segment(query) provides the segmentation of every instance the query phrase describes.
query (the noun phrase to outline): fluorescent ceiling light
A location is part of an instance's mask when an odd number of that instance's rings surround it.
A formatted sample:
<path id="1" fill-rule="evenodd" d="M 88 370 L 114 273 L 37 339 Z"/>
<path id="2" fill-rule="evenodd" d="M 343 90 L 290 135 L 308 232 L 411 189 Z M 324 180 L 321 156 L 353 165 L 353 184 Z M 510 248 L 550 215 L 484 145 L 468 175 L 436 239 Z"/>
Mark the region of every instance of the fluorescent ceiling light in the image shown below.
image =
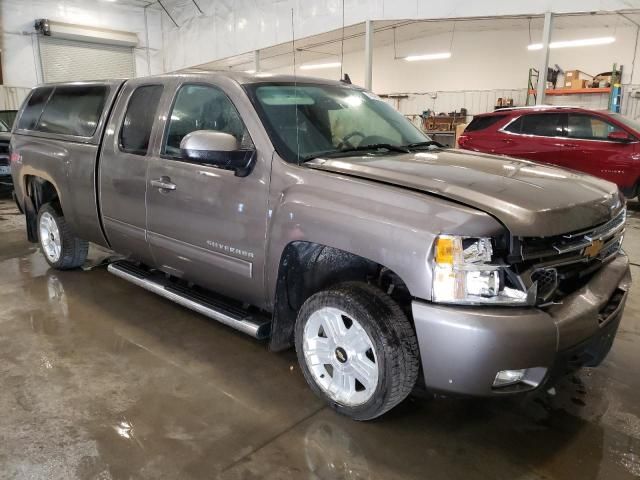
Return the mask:
<path id="1" fill-rule="evenodd" d="M 257 72 L 253 69 L 249 69 L 251 70 L 245 70 L 244 73 L 251 74 L 253 74 Z"/>
<path id="2" fill-rule="evenodd" d="M 428 60 L 447 59 L 451 57 L 451 52 L 444 52 L 442 53 L 438 53 L 419 55 L 411 55 L 404 58 L 404 60 L 409 61 L 421 61 Z"/>
<path id="3" fill-rule="evenodd" d="M 561 48 L 588 46 L 609 44 L 615 42 L 615 37 L 598 37 L 596 38 L 583 39 L 575 40 L 563 41 L 551 42 L 549 45 L 550 49 Z M 532 44 L 527 46 L 528 50 L 539 50 L 544 46 L 540 43 Z"/>
<path id="4" fill-rule="evenodd" d="M 341 66 L 341 62 L 330 62 L 328 63 L 314 64 L 310 64 L 302 65 L 299 67 L 301 70 L 305 70 L 322 69 L 337 68 Z"/>

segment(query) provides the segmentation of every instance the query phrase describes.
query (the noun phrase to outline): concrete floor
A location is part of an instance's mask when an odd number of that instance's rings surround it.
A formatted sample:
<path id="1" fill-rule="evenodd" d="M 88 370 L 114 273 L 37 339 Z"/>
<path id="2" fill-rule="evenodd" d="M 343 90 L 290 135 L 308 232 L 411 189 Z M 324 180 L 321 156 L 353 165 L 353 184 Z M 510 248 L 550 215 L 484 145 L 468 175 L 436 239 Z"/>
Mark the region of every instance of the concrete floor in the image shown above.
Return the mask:
<path id="1" fill-rule="evenodd" d="M 601 367 L 584 370 L 558 385 L 554 397 L 546 392 L 511 400 L 410 399 L 378 421 L 359 424 L 330 412 L 307 388 L 292 352 L 269 354 L 265 345 L 120 280 L 100 268 L 89 271 L 57 272 L 50 270 L 38 250 L 25 241 L 22 218 L 7 197 L 0 201 L 0 478 L 35 479 L 213 478 L 232 479 L 405 479 L 620 479 L 640 477 L 640 289 L 634 286 L 614 349 Z M 640 205 L 634 201 L 625 244 L 633 262 L 640 265 Z M 104 254 L 92 249 L 92 259 Z"/>

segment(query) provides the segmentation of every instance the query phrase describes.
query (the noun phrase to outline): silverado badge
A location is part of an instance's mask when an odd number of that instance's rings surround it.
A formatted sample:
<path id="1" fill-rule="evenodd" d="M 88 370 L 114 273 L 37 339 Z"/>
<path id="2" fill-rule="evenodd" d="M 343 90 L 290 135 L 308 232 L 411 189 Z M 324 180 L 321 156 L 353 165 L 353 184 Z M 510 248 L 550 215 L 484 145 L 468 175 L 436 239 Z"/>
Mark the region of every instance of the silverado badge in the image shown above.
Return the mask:
<path id="1" fill-rule="evenodd" d="M 597 256 L 599 254 L 603 247 L 604 243 L 602 240 L 598 239 L 599 240 L 594 240 L 591 245 L 585 248 L 583 252 L 583 255 L 588 258 L 593 258 Z"/>

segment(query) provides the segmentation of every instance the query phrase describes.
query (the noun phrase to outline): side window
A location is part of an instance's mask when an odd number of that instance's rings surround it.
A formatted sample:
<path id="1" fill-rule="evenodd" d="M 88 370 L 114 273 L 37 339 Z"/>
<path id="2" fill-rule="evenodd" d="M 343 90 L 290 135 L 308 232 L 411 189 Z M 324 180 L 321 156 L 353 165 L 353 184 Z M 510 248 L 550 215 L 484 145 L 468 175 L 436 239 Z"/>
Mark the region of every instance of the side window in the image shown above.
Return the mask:
<path id="1" fill-rule="evenodd" d="M 550 113 L 543 113 L 541 114 L 529 114 L 522 117 L 521 133 L 531 135 L 551 137 L 560 136 L 564 136 L 566 120 L 566 114 Z"/>
<path id="2" fill-rule="evenodd" d="M 523 117 L 520 117 L 515 120 L 511 122 L 506 126 L 503 129 L 503 130 L 514 133 L 521 133 L 522 125 L 522 121 Z"/>
<path id="3" fill-rule="evenodd" d="M 120 131 L 119 142 L 119 147 L 123 152 L 139 155 L 147 155 L 151 132 L 156 115 L 163 89 L 162 85 L 148 85 L 136 88 L 130 97 L 127 108 Z"/>
<path id="4" fill-rule="evenodd" d="M 31 95 L 21 115 L 18 126 L 19 129 L 34 130 L 46 103 L 53 90 L 53 87 L 36 88 Z"/>
<path id="5" fill-rule="evenodd" d="M 487 116 L 482 116 L 474 117 L 467 127 L 465 128 L 465 132 L 467 132 L 483 130 L 495 124 L 506 117 L 506 115 L 489 115 Z"/>
<path id="6" fill-rule="evenodd" d="M 242 148 L 248 147 L 252 144 L 248 133 L 236 109 L 225 93 L 216 87 L 204 85 L 184 85 L 179 90 L 171 113 L 165 138 L 165 143 L 161 153 L 176 157 L 180 156 L 180 143 L 187 134 L 197 130 L 212 130 L 231 134 L 238 140 Z"/>
<path id="7" fill-rule="evenodd" d="M 569 116 L 567 132 L 569 137 L 579 139 L 602 140 L 607 140 L 609 134 L 613 132 L 623 131 L 620 128 L 597 117 L 585 114 L 570 114 Z"/>
<path id="8" fill-rule="evenodd" d="M 107 88 L 103 86 L 64 86 L 56 87 L 51 98 L 47 104 L 35 130 L 44 132 L 85 137 L 92 137 L 96 129 L 106 101 Z"/>

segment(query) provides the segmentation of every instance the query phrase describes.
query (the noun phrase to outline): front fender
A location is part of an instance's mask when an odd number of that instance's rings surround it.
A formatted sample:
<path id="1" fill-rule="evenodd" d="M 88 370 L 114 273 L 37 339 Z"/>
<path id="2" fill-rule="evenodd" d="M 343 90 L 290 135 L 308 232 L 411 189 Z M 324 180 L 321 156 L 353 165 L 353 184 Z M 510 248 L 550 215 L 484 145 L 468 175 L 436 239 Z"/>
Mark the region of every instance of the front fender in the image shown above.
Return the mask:
<path id="1" fill-rule="evenodd" d="M 431 275 L 430 262 L 434 237 L 441 233 L 492 236 L 504 233 L 504 227 L 490 215 L 472 208 L 430 195 L 372 181 L 309 169 L 302 166 L 291 165 L 276 159 L 273 166 L 266 267 L 268 299 L 274 299 L 280 260 L 285 247 L 291 242 L 306 241 L 339 249 L 375 262 L 395 272 L 407 286 L 412 296 L 427 300 L 431 299 Z"/>

